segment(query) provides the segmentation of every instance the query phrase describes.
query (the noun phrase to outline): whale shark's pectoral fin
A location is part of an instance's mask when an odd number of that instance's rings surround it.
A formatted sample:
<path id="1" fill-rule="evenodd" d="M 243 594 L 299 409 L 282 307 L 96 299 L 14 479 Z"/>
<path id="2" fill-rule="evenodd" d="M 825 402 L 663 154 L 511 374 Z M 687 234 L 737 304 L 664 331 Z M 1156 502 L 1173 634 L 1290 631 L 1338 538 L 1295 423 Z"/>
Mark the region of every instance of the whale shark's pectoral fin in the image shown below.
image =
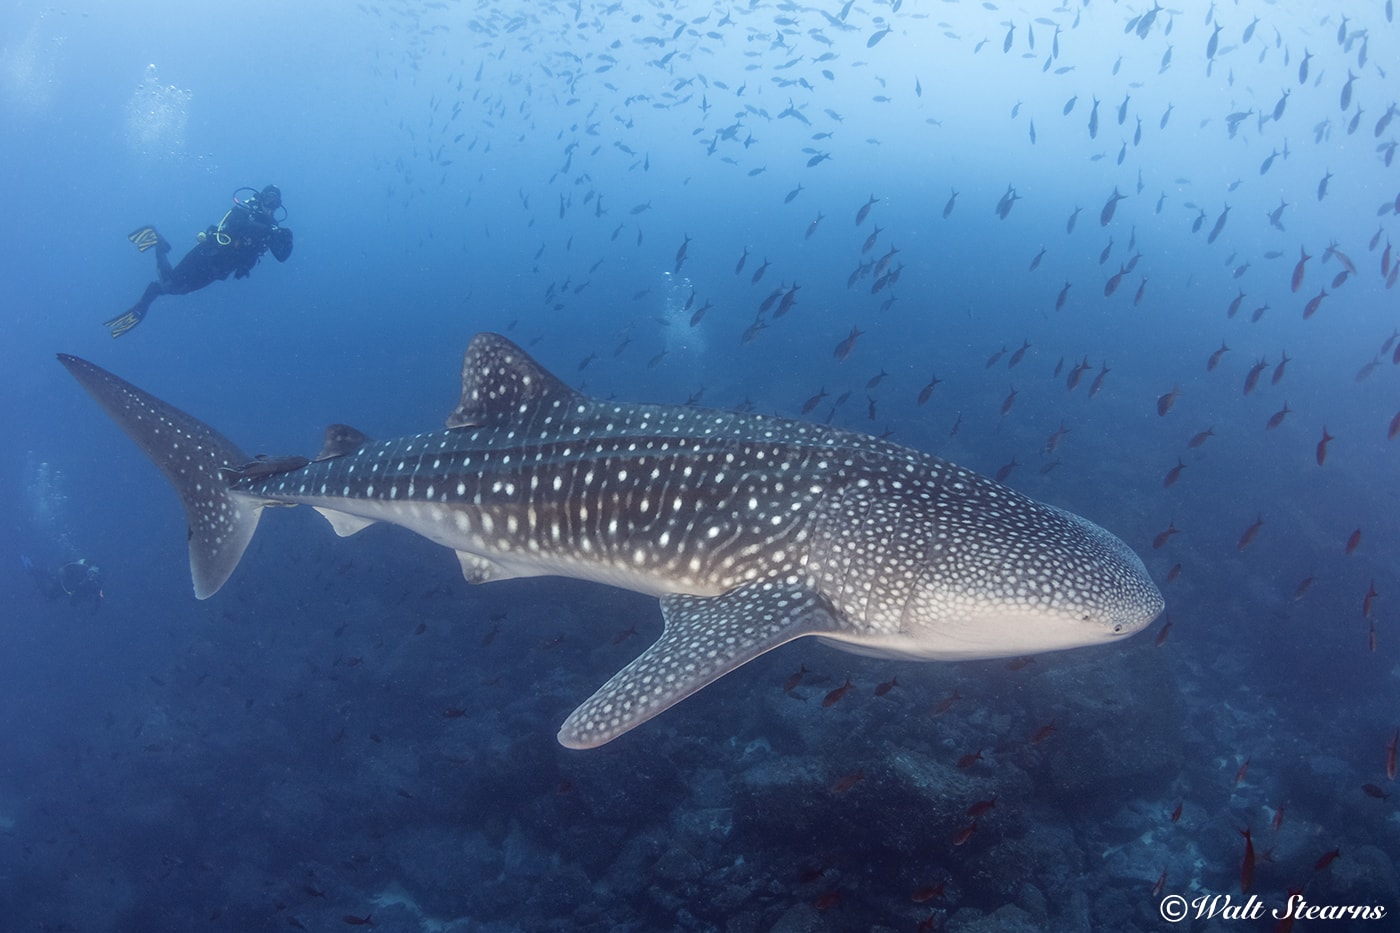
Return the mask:
<path id="1" fill-rule="evenodd" d="M 374 520 L 364 518 L 333 509 L 322 507 L 313 507 L 315 511 L 319 513 L 328 520 L 336 534 L 341 537 L 347 537 L 354 534 L 375 523 Z"/>
<path id="2" fill-rule="evenodd" d="M 466 551 L 456 551 L 460 563 L 464 578 L 469 584 L 479 584 L 535 575 L 530 573 L 508 568 L 500 563 L 484 556 Z"/>
<path id="3" fill-rule="evenodd" d="M 836 631 L 840 627 L 834 611 L 824 597 L 809 588 L 775 581 L 761 581 L 743 585 L 714 598 L 670 594 L 660 598 L 665 624 L 662 636 L 574 711 L 562 725 L 557 738 L 566 747 L 582 749 L 600 746 L 623 734 L 765 652 L 801 636 Z"/>
<path id="4" fill-rule="evenodd" d="M 322 449 L 314 459 L 317 462 L 349 455 L 357 451 L 372 440 L 368 435 L 351 426 L 339 423 L 328 425 L 325 432 Z"/>

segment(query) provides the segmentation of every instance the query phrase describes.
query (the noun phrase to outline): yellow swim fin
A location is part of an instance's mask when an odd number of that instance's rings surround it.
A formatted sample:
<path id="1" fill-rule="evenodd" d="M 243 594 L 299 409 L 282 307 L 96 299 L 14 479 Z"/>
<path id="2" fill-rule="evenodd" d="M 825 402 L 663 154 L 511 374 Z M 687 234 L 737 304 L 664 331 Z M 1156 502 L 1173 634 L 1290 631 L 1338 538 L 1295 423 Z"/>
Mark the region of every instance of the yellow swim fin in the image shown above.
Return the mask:
<path id="1" fill-rule="evenodd" d="M 133 309 L 102 324 L 111 330 L 113 338 L 120 337 L 138 325 L 144 318 L 146 312 L 142 309 Z"/>
<path id="2" fill-rule="evenodd" d="M 160 239 L 158 234 L 153 226 L 145 226 L 128 235 L 128 239 L 137 247 L 139 251 L 143 252 L 157 245 Z"/>

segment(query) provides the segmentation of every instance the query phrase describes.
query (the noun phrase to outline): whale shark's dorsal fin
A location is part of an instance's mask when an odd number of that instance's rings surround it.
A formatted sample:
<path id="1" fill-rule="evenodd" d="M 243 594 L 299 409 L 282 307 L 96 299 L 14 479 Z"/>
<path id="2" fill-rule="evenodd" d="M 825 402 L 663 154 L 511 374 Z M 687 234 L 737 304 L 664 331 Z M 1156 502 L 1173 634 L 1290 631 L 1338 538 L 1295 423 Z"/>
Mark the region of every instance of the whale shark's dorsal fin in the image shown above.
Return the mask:
<path id="1" fill-rule="evenodd" d="M 795 638 L 835 631 L 841 628 L 828 601 L 813 589 L 784 581 L 766 580 L 742 585 L 715 597 L 669 594 L 660 598 L 665 625 L 661 637 L 614 676 L 568 717 L 557 734 L 559 742 L 569 748 L 585 749 L 602 745 L 653 717 L 754 658 Z"/>
<path id="2" fill-rule="evenodd" d="M 446 428 L 476 427 L 508 422 L 543 404 L 570 402 L 581 397 L 512 342 L 496 334 L 484 332 L 476 335 L 467 348 L 462 365 L 462 392 L 458 405 L 446 420 Z"/>
<path id="3" fill-rule="evenodd" d="M 322 449 L 314 459 L 317 462 L 344 456 L 353 453 L 371 441 L 370 437 L 352 426 L 336 423 L 328 426 L 325 432 Z"/>

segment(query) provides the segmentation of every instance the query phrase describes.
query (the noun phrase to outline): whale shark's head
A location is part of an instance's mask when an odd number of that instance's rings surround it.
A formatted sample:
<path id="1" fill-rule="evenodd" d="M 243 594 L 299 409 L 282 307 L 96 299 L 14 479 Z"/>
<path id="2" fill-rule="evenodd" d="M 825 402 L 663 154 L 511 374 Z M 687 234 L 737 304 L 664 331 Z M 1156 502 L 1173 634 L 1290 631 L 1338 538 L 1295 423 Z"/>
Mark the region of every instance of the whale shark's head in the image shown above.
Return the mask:
<path id="1" fill-rule="evenodd" d="M 927 483 L 903 483 L 902 496 L 844 496 L 845 513 L 830 525 L 841 529 L 847 553 L 859 548 L 859 559 L 836 562 L 834 578 L 823 582 L 839 608 L 856 622 L 848 631 L 822 635 L 852 651 L 887 656 L 951 660 L 1017 656 L 1100 644 L 1140 632 L 1160 615 L 1165 603 L 1139 557 L 1121 539 L 1087 519 L 1035 500 L 946 461 L 935 461 Z M 863 523 L 867 534 L 852 531 Z"/>
<path id="2" fill-rule="evenodd" d="M 999 531 L 985 527 L 996 515 L 984 513 L 981 522 L 964 532 L 982 538 L 975 547 L 948 548 L 930 558 L 915 585 L 907 614 L 912 652 L 918 656 L 947 659 L 1019 655 L 1096 645 L 1135 634 L 1150 625 L 1162 612 L 1165 602 L 1138 555 L 1114 535 L 1089 520 L 1054 507 L 1034 503 L 1006 490 L 1014 498 L 1035 507 Z"/>

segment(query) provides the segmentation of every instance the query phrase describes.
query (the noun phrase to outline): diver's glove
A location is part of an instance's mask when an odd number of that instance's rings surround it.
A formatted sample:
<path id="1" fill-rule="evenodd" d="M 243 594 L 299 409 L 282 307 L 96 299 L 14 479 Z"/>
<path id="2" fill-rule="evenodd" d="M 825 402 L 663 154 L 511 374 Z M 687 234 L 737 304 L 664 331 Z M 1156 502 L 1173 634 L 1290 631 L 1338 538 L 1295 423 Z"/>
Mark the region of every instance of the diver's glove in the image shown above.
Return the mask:
<path id="1" fill-rule="evenodd" d="M 120 337 L 135 327 L 143 320 L 146 313 L 144 309 L 135 308 L 120 316 L 107 321 L 102 325 L 111 329 L 112 338 Z"/>

